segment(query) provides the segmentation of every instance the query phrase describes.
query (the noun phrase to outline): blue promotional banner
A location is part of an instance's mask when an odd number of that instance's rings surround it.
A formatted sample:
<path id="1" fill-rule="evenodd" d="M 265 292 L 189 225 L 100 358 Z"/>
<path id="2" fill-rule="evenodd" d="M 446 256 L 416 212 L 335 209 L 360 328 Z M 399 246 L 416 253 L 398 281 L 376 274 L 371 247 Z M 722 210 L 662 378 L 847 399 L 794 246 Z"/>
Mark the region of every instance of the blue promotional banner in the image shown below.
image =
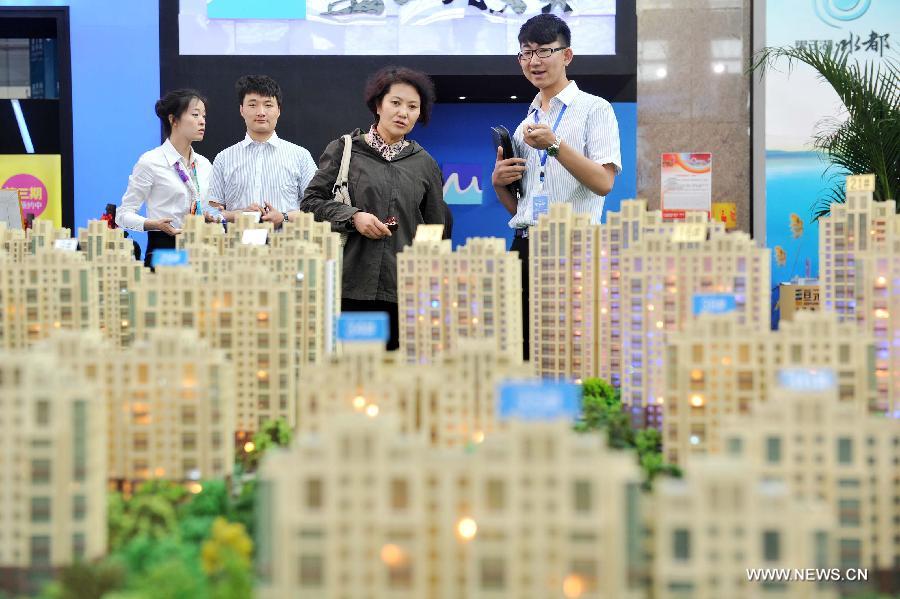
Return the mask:
<path id="1" fill-rule="evenodd" d="M 158 249 L 152 252 L 151 265 L 154 268 L 162 266 L 187 266 L 189 262 L 188 254 L 187 250 L 163 249 Z"/>
<path id="2" fill-rule="evenodd" d="M 695 294 L 693 297 L 693 312 L 694 316 L 706 313 L 711 314 L 722 314 L 732 312 L 736 309 L 736 300 L 734 295 L 730 294 Z"/>
<path id="3" fill-rule="evenodd" d="M 341 342 L 370 342 L 385 343 L 389 337 L 389 325 L 388 314 L 383 312 L 349 312 L 341 314 L 338 318 L 337 329 L 337 339 Z"/>
<path id="4" fill-rule="evenodd" d="M 574 420 L 580 415 L 582 387 L 573 383 L 564 383 L 541 381 L 533 382 L 509 382 L 498 386 L 497 414 L 499 419 L 516 419 L 530 421 Z"/>
<path id="5" fill-rule="evenodd" d="M 830 369 L 785 368 L 778 372 L 778 381 L 780 386 L 793 391 L 808 392 L 816 392 L 830 390 L 836 388 L 836 377 L 834 372 Z"/>
<path id="6" fill-rule="evenodd" d="M 814 219 L 816 201 L 826 198 L 834 183 L 847 174 L 834 169 L 827 170 L 830 163 L 812 145 L 813 136 L 823 131 L 823 125 L 844 120 L 847 113 L 835 91 L 809 66 L 798 62 L 790 66 L 783 59 L 765 73 L 765 109 L 766 245 L 772 249 L 772 287 L 796 277 L 818 277 L 818 223 Z M 795 47 L 847 51 L 851 62 L 876 65 L 889 56 L 896 57 L 896 44 L 900 37 L 900 3 L 895 0 L 804 0 L 791 2 L 767 1 L 765 11 L 765 45 L 771 47 Z"/>

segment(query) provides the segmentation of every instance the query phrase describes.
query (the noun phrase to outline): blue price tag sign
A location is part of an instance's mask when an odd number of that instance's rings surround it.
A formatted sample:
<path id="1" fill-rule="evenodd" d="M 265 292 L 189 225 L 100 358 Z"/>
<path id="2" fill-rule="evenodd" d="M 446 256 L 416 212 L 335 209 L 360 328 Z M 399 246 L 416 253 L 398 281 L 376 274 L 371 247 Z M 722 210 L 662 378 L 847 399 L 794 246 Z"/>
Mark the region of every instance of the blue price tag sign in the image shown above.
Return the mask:
<path id="1" fill-rule="evenodd" d="M 338 319 L 337 334 L 338 340 L 342 342 L 374 342 L 385 343 L 389 337 L 389 325 L 388 314 L 383 312 L 349 312 L 340 314 Z"/>
<path id="2" fill-rule="evenodd" d="M 736 308 L 736 300 L 734 295 L 730 294 L 695 294 L 693 298 L 693 313 L 696 315 L 707 313 L 712 314 L 721 314 L 733 312 Z"/>
<path id="3" fill-rule="evenodd" d="M 573 383 L 540 382 L 512 382 L 501 384 L 498 389 L 498 398 L 497 410 L 499 419 L 517 419 L 529 421 L 550 421 L 560 419 L 575 420 L 581 412 L 581 386 Z"/>
<path id="4" fill-rule="evenodd" d="M 798 368 L 781 369 L 778 373 L 778 381 L 780 386 L 788 390 L 806 392 L 816 392 L 832 390 L 836 387 L 836 376 L 832 369 L 824 368 L 818 369 Z"/>
<path id="5" fill-rule="evenodd" d="M 152 253 L 151 262 L 151 266 L 155 268 L 162 266 L 188 266 L 188 254 L 187 250 L 164 249 L 157 249 Z"/>
<path id="6" fill-rule="evenodd" d="M 532 216 L 533 220 L 537 221 L 539 217 L 548 213 L 549 209 L 549 197 L 546 195 L 540 194 L 533 196 L 532 201 L 533 214 Z"/>

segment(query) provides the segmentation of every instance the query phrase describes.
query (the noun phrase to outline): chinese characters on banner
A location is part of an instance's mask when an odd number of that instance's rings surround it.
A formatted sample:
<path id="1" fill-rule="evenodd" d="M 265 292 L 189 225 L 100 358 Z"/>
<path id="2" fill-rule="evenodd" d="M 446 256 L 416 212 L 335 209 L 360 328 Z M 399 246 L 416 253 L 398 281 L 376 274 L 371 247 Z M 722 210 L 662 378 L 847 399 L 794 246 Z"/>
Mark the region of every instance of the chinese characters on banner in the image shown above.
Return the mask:
<path id="1" fill-rule="evenodd" d="M 661 207 L 664 219 L 675 220 L 684 220 L 686 211 L 694 210 L 709 213 L 711 209 L 711 153 L 663 153 L 661 157 Z"/>
<path id="2" fill-rule="evenodd" d="M 51 220 L 56 227 L 61 227 L 61 155 L 32 155 L 0 155 L 0 188 L 17 191 L 24 222 L 28 222 L 29 218 Z"/>

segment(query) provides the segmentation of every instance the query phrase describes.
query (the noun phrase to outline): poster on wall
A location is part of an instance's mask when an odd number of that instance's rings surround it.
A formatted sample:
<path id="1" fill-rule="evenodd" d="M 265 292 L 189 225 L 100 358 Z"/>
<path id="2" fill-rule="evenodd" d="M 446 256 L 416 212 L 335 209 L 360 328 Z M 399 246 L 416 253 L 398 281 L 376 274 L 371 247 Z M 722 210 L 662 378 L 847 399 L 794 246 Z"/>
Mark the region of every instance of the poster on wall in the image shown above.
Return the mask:
<path id="1" fill-rule="evenodd" d="M 664 220 L 684 220 L 687 211 L 701 211 L 709 213 L 711 209 L 711 183 L 712 161 L 711 153 L 701 152 L 697 153 L 662 153 L 661 158 L 661 208 Z"/>
<path id="2" fill-rule="evenodd" d="M 0 189 L 15 190 L 18 195 L 24 217 L 27 221 L 29 215 L 33 215 L 35 219 L 51 220 L 57 228 L 62 226 L 61 194 L 61 155 L 50 155 L 29 154 L 25 155 L 0 155 Z"/>
<path id="3" fill-rule="evenodd" d="M 812 147 L 812 139 L 823 126 L 845 118 L 845 111 L 837 95 L 829 85 L 820 79 L 812 68 L 798 62 L 789 70 L 784 60 L 765 74 L 765 112 L 766 242 L 772 250 L 772 286 L 799 277 L 818 277 L 818 226 L 813 217 L 817 201 L 826 197 L 834 181 L 846 174 L 835 169 L 826 170 L 829 163 Z M 877 64 L 885 57 L 897 57 L 897 48 L 900 43 L 900 3 L 893 0 L 804 0 L 793 2 L 766 2 L 765 45 L 819 48 L 848 51 L 851 61 Z"/>

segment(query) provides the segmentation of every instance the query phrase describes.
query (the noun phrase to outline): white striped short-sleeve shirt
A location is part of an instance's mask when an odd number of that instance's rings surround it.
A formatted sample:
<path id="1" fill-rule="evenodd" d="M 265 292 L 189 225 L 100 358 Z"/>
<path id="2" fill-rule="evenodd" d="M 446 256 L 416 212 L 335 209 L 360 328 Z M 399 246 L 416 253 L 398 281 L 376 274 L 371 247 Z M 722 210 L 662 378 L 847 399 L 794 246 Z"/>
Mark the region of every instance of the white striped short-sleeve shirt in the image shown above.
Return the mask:
<path id="1" fill-rule="evenodd" d="M 310 153 L 305 148 L 279 138 L 274 132 L 266 142 L 256 142 L 248 135 L 240 142 L 221 151 L 216 157 L 213 163 L 209 194 L 209 199 L 224 205 L 226 210 L 237 210 L 255 204 L 261 206 L 268 201 L 273 207 L 282 212 L 297 210 L 306 188 L 318 168 Z"/>
<path id="2" fill-rule="evenodd" d="M 526 159 L 525 170 L 522 181 L 523 197 L 519 200 L 516 214 L 508 221 L 511 228 L 521 228 L 535 225 L 537 221 L 533 218 L 532 199 L 538 192 L 540 185 L 541 156 L 543 152 L 529 146 L 524 141 L 525 127 L 534 123 L 537 114 L 538 122 L 552 127 L 565 106 L 565 112 L 556 129 L 556 134 L 571 147 L 581 151 L 585 156 L 601 165 L 614 164 L 617 173 L 622 170 L 618 124 L 610 102 L 580 90 L 573 80 L 549 102 L 549 110 L 545 114 L 541 109 L 541 97 L 539 92 L 530 106 L 526 117 L 517 128 L 512 139 L 516 155 Z M 601 223 L 605 197 L 596 194 L 580 182 L 553 157 L 548 157 L 545 167 L 544 192 L 550 203 L 569 202 L 576 212 L 590 214 L 592 222 Z"/>

